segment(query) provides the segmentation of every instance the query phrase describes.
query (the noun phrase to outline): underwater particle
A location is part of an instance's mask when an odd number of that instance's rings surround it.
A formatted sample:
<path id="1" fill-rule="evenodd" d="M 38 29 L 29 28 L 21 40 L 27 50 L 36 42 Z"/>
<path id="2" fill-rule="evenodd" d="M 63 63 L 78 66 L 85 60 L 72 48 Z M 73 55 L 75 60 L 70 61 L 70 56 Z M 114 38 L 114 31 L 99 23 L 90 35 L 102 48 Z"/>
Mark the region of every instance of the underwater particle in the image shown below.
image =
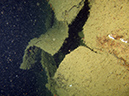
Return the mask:
<path id="1" fill-rule="evenodd" d="M 57 39 L 53 38 L 53 42 L 54 41 Z"/>
<path id="2" fill-rule="evenodd" d="M 72 83 L 71 85 L 68 86 L 71 87 L 72 87 Z"/>
<path id="3" fill-rule="evenodd" d="M 40 4 L 38 1 L 36 5 L 39 6 Z"/>
<path id="4" fill-rule="evenodd" d="M 55 10 L 53 6 L 51 5 L 53 4 L 49 4 L 51 9 L 54 11 Z"/>

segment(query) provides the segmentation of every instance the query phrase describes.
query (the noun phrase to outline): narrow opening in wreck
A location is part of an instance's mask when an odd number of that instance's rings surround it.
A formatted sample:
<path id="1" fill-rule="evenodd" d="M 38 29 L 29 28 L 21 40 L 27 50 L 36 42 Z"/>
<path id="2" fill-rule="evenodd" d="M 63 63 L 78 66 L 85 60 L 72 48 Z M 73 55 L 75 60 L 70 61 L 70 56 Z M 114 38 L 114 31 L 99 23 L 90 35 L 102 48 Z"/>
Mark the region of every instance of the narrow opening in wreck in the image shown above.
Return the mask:
<path id="1" fill-rule="evenodd" d="M 69 37 L 65 39 L 65 40 L 62 46 L 58 52 L 58 54 L 57 52 L 54 56 L 57 66 L 58 67 L 60 63 L 63 59 L 65 56 L 65 55 L 69 53 L 75 49 L 80 45 L 82 45 L 82 41 L 80 41 L 84 38 L 82 37 L 81 37 L 78 35 L 80 31 L 82 35 L 83 33 L 82 34 L 83 27 L 88 18 L 89 13 L 89 9 L 90 9 L 88 5 L 88 0 L 86 0 L 83 7 L 78 14 L 71 24 L 69 25 L 69 29 L 68 34 L 69 32 Z"/>

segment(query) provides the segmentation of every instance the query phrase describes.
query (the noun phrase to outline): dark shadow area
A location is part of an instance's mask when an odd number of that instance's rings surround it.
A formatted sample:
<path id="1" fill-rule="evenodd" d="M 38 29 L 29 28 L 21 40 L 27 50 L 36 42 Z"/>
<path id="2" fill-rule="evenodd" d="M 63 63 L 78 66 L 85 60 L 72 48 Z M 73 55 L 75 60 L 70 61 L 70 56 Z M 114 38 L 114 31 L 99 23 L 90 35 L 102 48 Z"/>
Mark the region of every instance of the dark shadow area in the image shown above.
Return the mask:
<path id="1" fill-rule="evenodd" d="M 58 67 L 61 61 L 62 61 L 66 54 L 70 53 L 72 51 L 79 46 L 82 38 L 79 37 L 78 33 L 82 31 L 83 29 L 83 27 L 85 23 L 88 18 L 89 13 L 89 9 L 90 9 L 88 5 L 88 0 L 86 0 L 84 6 L 78 14 L 74 21 L 69 25 L 69 30 L 68 34 L 69 32 L 69 37 L 67 38 L 66 39 L 63 44 L 63 45 L 58 52 L 58 53 L 55 54 L 54 57 L 57 64 L 57 68 Z"/>
<path id="2" fill-rule="evenodd" d="M 46 74 L 47 74 L 47 73 L 43 67 L 42 66 L 40 62 L 40 61 L 36 63 L 34 67 L 34 68 L 31 69 L 31 71 L 35 74 L 36 78 L 36 82 L 34 87 L 36 88 L 36 93 L 37 91 L 38 96 L 53 96 L 51 92 L 47 89 L 45 85 L 46 85 L 47 82 L 48 84 L 48 78 Z M 34 94 L 30 95 L 32 96 Z"/>

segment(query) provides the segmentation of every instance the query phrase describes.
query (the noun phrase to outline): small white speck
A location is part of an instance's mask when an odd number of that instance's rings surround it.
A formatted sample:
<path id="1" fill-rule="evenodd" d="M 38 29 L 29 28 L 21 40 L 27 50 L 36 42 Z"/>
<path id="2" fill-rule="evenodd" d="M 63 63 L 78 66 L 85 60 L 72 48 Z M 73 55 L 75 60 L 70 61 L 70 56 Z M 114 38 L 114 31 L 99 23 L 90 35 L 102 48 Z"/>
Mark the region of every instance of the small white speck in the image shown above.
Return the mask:
<path id="1" fill-rule="evenodd" d="M 128 42 L 123 40 L 125 39 L 120 38 L 120 39 L 122 42 L 126 43 Z"/>
<path id="2" fill-rule="evenodd" d="M 109 33 L 108 37 L 114 40 L 114 39 Z"/>
<path id="3" fill-rule="evenodd" d="M 72 83 L 71 85 L 68 86 L 71 87 L 72 87 Z"/>
<path id="4" fill-rule="evenodd" d="M 53 42 L 54 41 L 57 39 L 53 38 Z"/>
<path id="5" fill-rule="evenodd" d="M 41 5 L 39 4 L 41 3 L 37 2 L 37 6 Z"/>
<path id="6" fill-rule="evenodd" d="M 18 75 L 15 76 L 18 78 Z"/>

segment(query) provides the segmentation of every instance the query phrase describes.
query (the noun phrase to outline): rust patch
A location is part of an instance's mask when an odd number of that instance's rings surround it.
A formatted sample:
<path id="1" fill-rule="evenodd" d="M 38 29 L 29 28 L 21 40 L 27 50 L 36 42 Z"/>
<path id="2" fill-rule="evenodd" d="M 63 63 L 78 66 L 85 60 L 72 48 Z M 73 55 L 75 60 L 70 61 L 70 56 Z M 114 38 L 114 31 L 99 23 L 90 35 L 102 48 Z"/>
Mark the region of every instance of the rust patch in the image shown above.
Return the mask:
<path id="1" fill-rule="evenodd" d="M 120 34 L 120 31 L 116 30 L 114 33 L 114 31 L 109 34 L 101 35 L 96 36 L 97 42 L 97 47 L 98 47 L 100 51 L 105 51 L 109 53 L 114 55 L 115 56 L 119 59 L 119 63 L 123 66 L 125 66 L 129 71 L 129 40 L 128 42 L 129 38 L 127 38 L 127 36 Z"/>

